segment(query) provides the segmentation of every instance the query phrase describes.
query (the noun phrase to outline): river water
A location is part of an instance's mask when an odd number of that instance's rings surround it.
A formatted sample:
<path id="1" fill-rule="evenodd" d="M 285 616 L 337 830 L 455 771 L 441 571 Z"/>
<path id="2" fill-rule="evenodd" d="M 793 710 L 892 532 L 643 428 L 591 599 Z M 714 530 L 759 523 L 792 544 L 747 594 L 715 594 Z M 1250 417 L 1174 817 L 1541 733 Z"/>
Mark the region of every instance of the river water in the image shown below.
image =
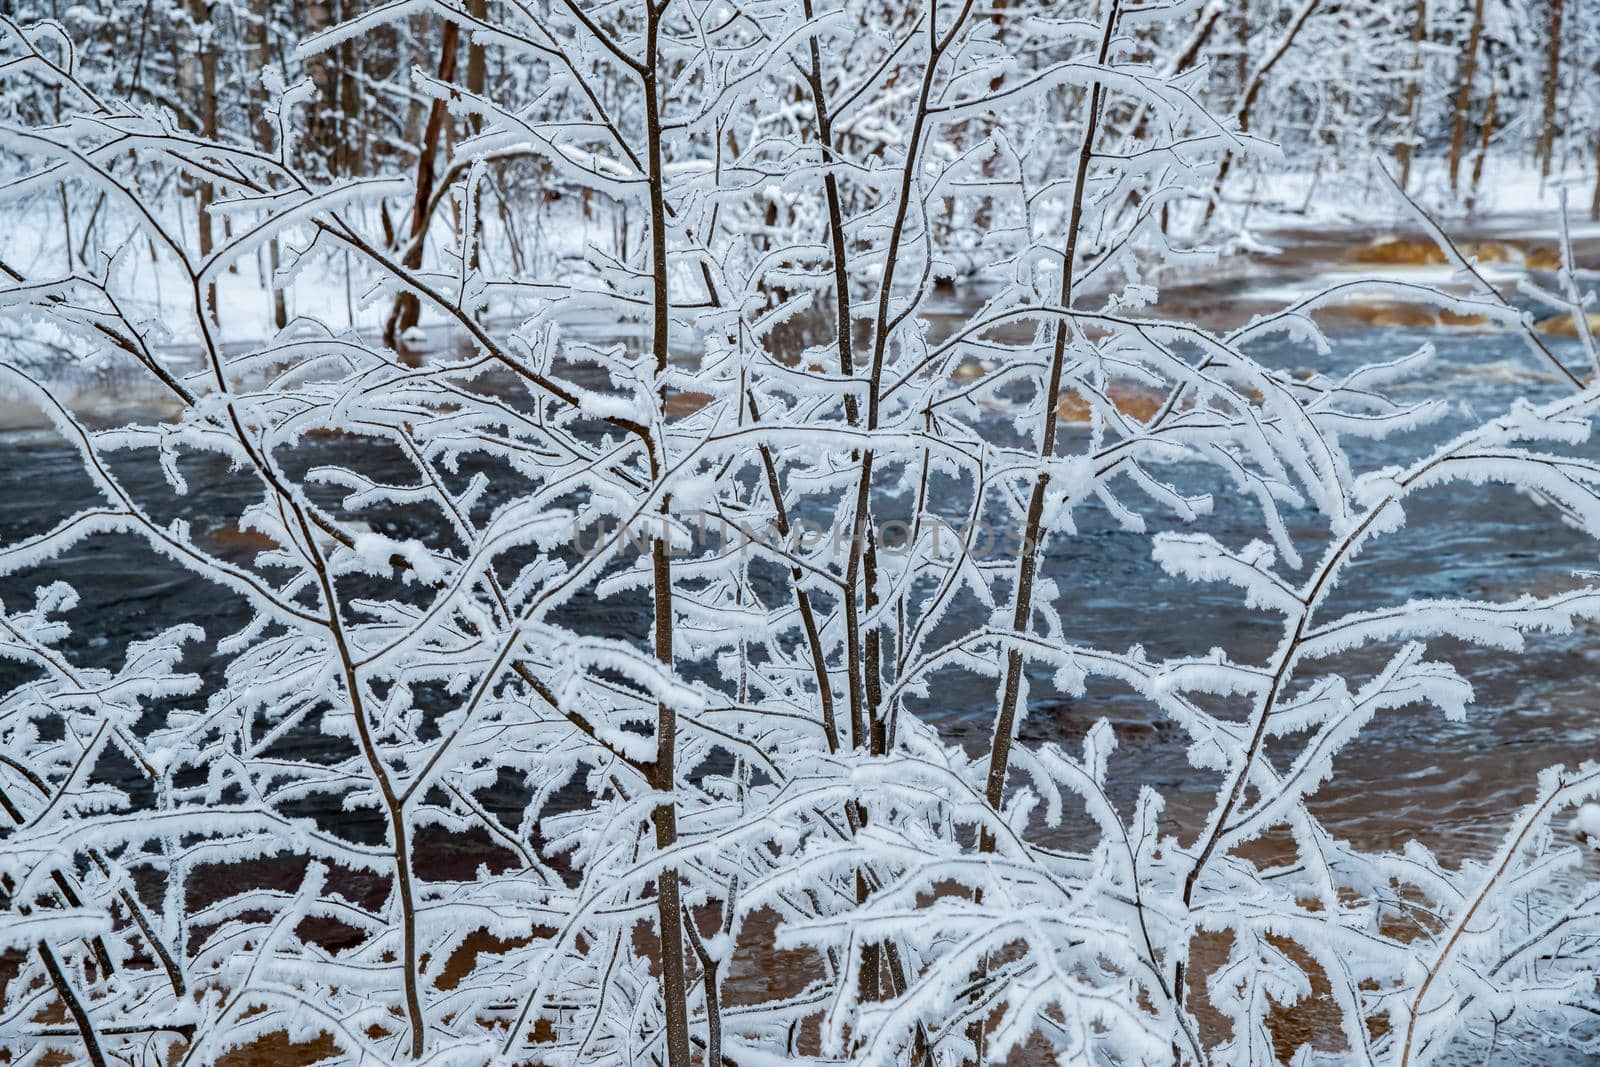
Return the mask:
<path id="1" fill-rule="evenodd" d="M 1473 685 L 1477 696 L 1465 723 L 1449 723 L 1431 708 L 1383 713 L 1340 760 L 1338 776 L 1314 805 L 1333 830 L 1370 846 L 1396 847 L 1412 836 L 1448 855 L 1487 850 L 1544 766 L 1600 756 L 1600 700 L 1593 685 L 1594 633 L 1584 628 L 1568 636 L 1536 635 L 1523 655 L 1436 644 Z M 1600 552 L 1548 510 L 1503 487 L 1436 492 L 1412 507 L 1406 530 L 1379 541 L 1356 562 L 1328 611 L 1399 603 L 1410 597 L 1512 597 L 1523 591 L 1548 593 L 1577 584 L 1572 572 L 1600 567 Z M 1264 660 L 1280 634 L 1272 618 L 1245 610 L 1229 587 L 1191 584 L 1166 576 L 1151 562 L 1149 536 L 1125 531 L 1102 505 L 1092 501 L 1075 514 L 1079 535 L 1052 539 L 1042 568 L 1060 589 L 1059 608 L 1072 639 L 1119 652 L 1139 643 L 1153 657 L 1200 652 L 1218 646 L 1245 663 Z M 1515 334 L 1501 330 L 1418 324 L 1379 305 L 1345 304 L 1326 317 L 1333 349 L 1324 355 L 1278 338 L 1249 349 L 1262 363 L 1292 370 L 1311 366 L 1330 374 L 1432 345 L 1438 355 L 1421 381 L 1394 390 L 1401 400 L 1443 395 L 1459 409 L 1441 423 L 1376 444 L 1348 443 L 1358 467 L 1404 464 L 1437 441 L 1505 408 L 1517 397 L 1554 398 L 1565 387 Z M 69 580 L 80 595 L 67 648 L 80 663 L 119 663 L 127 644 L 181 620 L 199 624 L 213 640 L 246 622 L 244 604 L 207 586 L 131 537 L 91 538 L 44 567 L 0 580 L 0 598 L 14 609 L 47 580 Z M 1125 799 L 1144 783 L 1163 791 L 1175 829 L 1202 815 L 1215 783 L 1188 767 L 1183 736 L 1132 693 L 1095 685 L 1079 699 L 1053 693 L 1048 670 L 1038 672 L 1021 732 L 1026 740 L 1074 741 L 1101 716 L 1115 723 L 1121 743 L 1110 774 Z M 74 452 L 49 433 L 16 427 L 0 435 L 0 536 L 9 543 L 97 500 Z M 183 518 L 214 550 L 244 563 L 262 546 L 229 525 L 258 492 L 252 476 L 203 459 L 180 462 L 190 492 L 172 499 L 155 464 L 144 454 L 113 458 L 118 479 L 162 518 Z M 1163 307 L 1190 316 L 1240 322 L 1279 299 L 1288 283 L 1306 288 L 1315 274 L 1336 281 L 1339 261 L 1300 244 L 1297 255 L 1245 277 L 1170 288 Z M 976 753 L 987 747 L 995 701 L 994 682 L 952 670 L 909 708 Z M 1189 525 L 1148 506 L 1141 508 L 1152 529 L 1201 529 L 1234 546 L 1261 535 L 1259 511 L 1231 497 L 1208 469 L 1167 472 L 1186 492 L 1215 491 L 1216 513 Z M 571 624 L 588 632 L 644 639 L 648 606 L 636 599 L 582 599 L 566 609 Z M 121 386 L 86 395 L 96 421 L 112 421 L 142 396 Z M 426 535 L 429 519 L 416 514 L 359 515 L 382 533 Z M 982 294 L 970 291 L 942 296 L 929 317 L 954 322 L 977 307 Z M 1319 518 L 1308 509 L 1285 516 L 1314 559 Z M 309 466 L 349 445 L 338 439 L 301 442 L 296 460 Z M 1572 366 L 1582 362 L 1575 342 L 1552 336 L 1549 343 Z M 375 475 L 404 472 L 399 458 L 378 456 L 368 468 Z M 0 688 L 26 677 L 15 665 L 0 662 Z M 189 667 L 215 677 L 216 662 L 199 655 Z M 286 745 L 325 745 L 314 733 Z M 1085 430 L 1068 425 L 1065 449 Z M 454 339 L 439 333 L 430 343 L 448 349 Z M 361 837 L 378 828 L 344 825 Z M 978 622 L 958 615 L 955 628 Z"/>
<path id="2" fill-rule="evenodd" d="M 1600 757 L 1600 693 L 1595 685 L 1596 632 L 1586 625 L 1567 635 L 1534 635 L 1525 653 L 1509 654 L 1436 641 L 1431 655 L 1452 661 L 1477 694 L 1464 722 L 1450 723 L 1432 707 L 1383 712 L 1339 758 L 1337 774 L 1312 804 L 1331 831 L 1368 848 L 1397 848 L 1414 838 L 1450 859 L 1487 853 L 1546 766 Z M 1378 541 L 1357 560 L 1325 612 L 1398 604 L 1411 597 L 1511 598 L 1523 592 L 1548 594 L 1580 583 L 1573 572 L 1600 568 L 1596 546 L 1527 498 L 1500 487 L 1438 491 L 1412 504 L 1406 529 Z M 1097 502 L 1077 511 L 1078 536 L 1052 539 L 1042 568 L 1060 590 L 1059 608 L 1071 638 L 1118 652 L 1140 644 L 1152 658 L 1222 648 L 1238 661 L 1261 662 L 1281 632 L 1272 618 L 1245 609 L 1231 587 L 1190 584 L 1167 576 L 1151 561 L 1149 535 L 1128 532 Z M 1333 373 L 1433 345 L 1437 354 L 1424 380 L 1392 391 L 1400 399 L 1444 396 L 1456 406 L 1449 419 L 1377 444 L 1349 443 L 1360 468 L 1406 463 L 1438 441 L 1508 407 L 1517 397 L 1554 398 L 1567 387 L 1510 331 L 1442 325 L 1369 305 L 1352 305 L 1328 315 L 1332 352 L 1323 355 L 1277 338 L 1249 350 L 1266 365 Z M 0 580 L 0 598 L 13 611 L 49 580 L 69 580 L 80 595 L 65 648 L 81 664 L 119 663 L 128 644 L 178 622 L 198 623 L 212 641 L 244 625 L 246 608 L 126 536 L 86 540 L 46 566 Z M 1184 736 L 1133 693 L 1094 683 L 1081 698 L 1055 693 L 1047 670 L 1037 672 L 1020 732 L 1025 741 L 1075 743 L 1098 718 L 1111 719 L 1120 742 L 1110 770 L 1114 798 L 1128 804 L 1141 784 L 1164 793 L 1170 831 L 1190 831 L 1212 802 L 1216 780 L 1189 767 Z M 74 451 L 11 413 L 12 428 L 0 434 L 0 540 L 10 543 L 98 501 Z M 172 499 L 148 454 L 115 458 L 114 470 L 124 486 L 164 519 L 181 518 L 216 552 L 244 562 L 263 546 L 229 525 L 258 492 L 252 477 L 205 459 L 182 460 L 189 493 Z M 1256 275 L 1170 289 L 1164 308 L 1204 319 L 1240 322 L 1277 301 L 1286 283 L 1304 287 L 1331 263 L 1302 257 Z M 995 682 L 952 670 L 907 708 L 976 754 L 988 747 L 995 703 Z M 1167 472 L 1187 492 L 1214 490 L 1217 512 L 1190 525 L 1148 507 L 1141 508 L 1152 529 L 1200 529 L 1235 547 L 1260 534 L 1259 511 L 1231 497 L 1209 471 Z M 649 629 L 648 605 L 635 598 L 582 598 L 562 610 L 575 629 L 643 640 Z M 113 420 L 141 400 L 133 391 L 84 389 L 79 403 L 99 420 Z M 382 831 L 374 817 L 312 806 L 303 811 L 353 837 L 374 840 Z M 469 834 L 436 844 L 440 871 L 481 861 L 483 843 Z M 431 519 L 401 512 L 359 517 L 385 534 L 426 535 Z M 284 757 L 326 759 L 329 739 L 310 731 L 281 742 Z M 1313 559 L 1322 523 L 1306 508 L 1285 516 Z M 526 799 L 526 791 L 509 781 L 489 792 L 489 806 L 511 817 Z M 343 456 L 347 441 L 303 441 L 296 464 Z M 956 319 L 978 306 L 982 293 L 947 294 L 933 315 Z M 129 789 L 138 785 L 112 752 L 96 774 Z M 215 681 L 220 664 L 199 648 L 186 666 Z M 1551 346 L 1570 366 L 1582 365 L 1576 342 L 1551 337 Z M 25 681 L 26 673 L 0 661 L 0 692 Z M 377 458 L 369 473 L 402 472 L 399 460 Z M 1083 428 L 1068 426 L 1064 449 L 1080 441 Z M 429 344 L 448 349 L 453 339 L 436 333 Z M 951 621 L 959 629 L 978 622 L 971 614 Z"/>

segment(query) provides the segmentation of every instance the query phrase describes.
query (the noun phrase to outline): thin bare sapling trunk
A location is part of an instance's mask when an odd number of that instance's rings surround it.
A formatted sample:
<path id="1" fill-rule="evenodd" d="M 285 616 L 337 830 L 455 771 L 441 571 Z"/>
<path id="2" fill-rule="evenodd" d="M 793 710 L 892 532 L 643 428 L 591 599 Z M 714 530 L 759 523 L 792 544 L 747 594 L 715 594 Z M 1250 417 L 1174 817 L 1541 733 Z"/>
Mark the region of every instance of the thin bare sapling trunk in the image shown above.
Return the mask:
<path id="1" fill-rule="evenodd" d="M 1459 191 L 1459 173 L 1467 142 L 1472 84 L 1475 77 L 1484 22 L 1484 0 L 1474 0 L 1467 43 L 1460 59 L 1452 129 L 1448 158 L 1448 171 L 1450 188 L 1453 195 Z"/>
<path id="2" fill-rule="evenodd" d="M 403 257 L 403 265 L 413 270 L 421 268 L 425 240 L 434 188 L 435 160 L 445 122 L 447 108 L 445 100 L 435 99 L 430 106 L 418 157 L 415 189 L 408 233 L 410 240 Z M 418 324 L 421 304 L 416 295 L 408 290 L 398 293 L 384 328 L 385 343 L 393 349 L 406 332 Z M 459 28 L 455 21 L 444 21 L 441 33 L 438 78 L 442 83 L 454 79 Z"/>

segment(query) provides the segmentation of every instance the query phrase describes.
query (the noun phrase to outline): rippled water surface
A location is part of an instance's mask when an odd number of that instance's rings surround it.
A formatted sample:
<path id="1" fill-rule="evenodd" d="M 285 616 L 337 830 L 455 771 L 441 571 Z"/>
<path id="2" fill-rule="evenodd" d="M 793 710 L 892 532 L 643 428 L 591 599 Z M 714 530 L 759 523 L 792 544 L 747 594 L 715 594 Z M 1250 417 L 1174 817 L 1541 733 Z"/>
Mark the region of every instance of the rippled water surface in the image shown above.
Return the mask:
<path id="1" fill-rule="evenodd" d="M 1430 707 L 1384 712 L 1341 757 L 1338 775 L 1315 803 L 1333 832 L 1370 846 L 1396 847 L 1414 837 L 1450 856 L 1487 851 L 1544 766 L 1600 756 L 1600 705 L 1593 680 L 1595 633 L 1586 627 L 1567 635 L 1536 635 L 1523 652 L 1484 651 L 1438 641 L 1432 652 L 1451 660 L 1475 687 L 1476 699 L 1463 723 L 1450 723 Z M 1398 603 L 1410 597 L 1512 597 L 1523 591 L 1547 594 L 1579 583 L 1573 572 L 1600 567 L 1596 549 L 1548 510 L 1505 488 L 1484 487 L 1434 493 L 1413 503 L 1406 529 L 1377 543 L 1357 560 L 1326 612 Z M 1153 657 L 1223 648 L 1236 659 L 1257 663 L 1269 655 L 1280 631 L 1271 618 L 1245 610 L 1231 588 L 1186 583 L 1166 576 L 1151 562 L 1149 536 L 1125 530 L 1096 502 L 1075 513 L 1080 535 L 1052 540 L 1043 569 L 1060 590 L 1057 605 L 1072 640 L 1120 651 L 1138 643 Z M 1439 440 L 1507 407 L 1516 397 L 1556 397 L 1565 387 L 1508 331 L 1437 326 L 1366 325 L 1355 312 L 1330 319 L 1331 353 L 1277 339 L 1250 350 L 1267 365 L 1336 373 L 1365 362 L 1392 359 L 1429 343 L 1438 353 L 1425 380 L 1396 390 L 1401 398 L 1444 397 L 1456 405 L 1452 416 L 1433 426 L 1377 444 L 1353 442 L 1350 449 L 1360 467 L 1405 463 Z M 197 623 L 213 641 L 246 622 L 244 606 L 146 549 L 133 537 L 92 538 L 41 569 L 0 581 L 0 595 L 9 607 L 31 599 L 31 588 L 53 579 L 69 580 L 80 594 L 68 648 L 83 663 L 118 663 L 127 644 L 179 621 Z M 1120 745 L 1111 769 L 1119 798 L 1129 801 L 1139 784 L 1153 785 L 1168 797 L 1167 818 L 1179 829 L 1202 819 L 1216 782 L 1188 766 L 1183 735 L 1129 692 L 1098 685 L 1077 699 L 1055 692 L 1048 670 L 1038 671 L 1021 731 L 1025 739 L 1073 742 L 1101 716 L 1116 724 Z M 74 451 L 46 433 L 15 430 L 0 437 L 0 538 L 9 543 L 97 499 Z M 214 550 L 244 561 L 261 547 L 230 526 L 257 491 L 252 478 L 213 460 L 186 458 L 180 463 L 190 491 L 172 500 L 147 453 L 115 459 L 117 478 L 162 519 L 183 518 Z M 987 748 L 995 701 L 995 682 L 952 670 L 909 708 L 976 753 Z M 1208 469 L 1172 467 L 1163 473 L 1187 492 L 1215 491 L 1216 512 L 1192 524 L 1235 546 L 1262 534 L 1259 510 L 1227 492 Z M 586 631 L 644 639 L 648 606 L 639 600 L 582 598 L 563 610 Z M 1238 322 L 1262 299 L 1263 288 L 1232 284 L 1174 290 L 1170 305 L 1185 311 L 1230 309 Z M 359 517 L 386 533 L 426 536 L 431 517 L 400 512 Z M 1324 525 L 1310 508 L 1286 516 L 1313 560 Z M 296 464 L 347 459 L 348 441 L 303 441 Z M 310 733 L 285 739 L 284 755 L 315 756 L 326 738 Z M 381 832 L 354 815 L 313 811 L 359 837 Z M 406 470 L 398 458 L 374 454 L 362 467 L 377 477 Z M 977 293 L 945 297 L 944 318 L 954 319 L 978 305 Z M 1179 520 L 1144 506 L 1150 529 L 1179 528 Z M 0 663 L 0 687 L 10 688 L 24 677 L 14 665 Z M 215 679 L 218 663 L 198 654 L 190 666 Z M 980 621 L 973 608 L 949 624 L 963 630 Z M 1580 359 L 1572 342 L 1551 342 L 1563 359 Z M 509 811 L 520 797 L 508 784 L 501 802 Z M 1377 664 L 1370 659 L 1349 665 L 1357 674 Z"/>

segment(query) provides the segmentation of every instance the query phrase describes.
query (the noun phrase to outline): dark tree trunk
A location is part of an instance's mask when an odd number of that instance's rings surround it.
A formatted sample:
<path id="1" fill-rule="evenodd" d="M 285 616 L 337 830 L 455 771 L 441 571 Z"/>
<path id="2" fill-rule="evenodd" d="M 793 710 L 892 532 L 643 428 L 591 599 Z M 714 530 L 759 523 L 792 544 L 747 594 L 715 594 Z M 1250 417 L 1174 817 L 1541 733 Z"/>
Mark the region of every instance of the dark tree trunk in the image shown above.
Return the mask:
<path id="1" fill-rule="evenodd" d="M 209 142 L 216 140 L 218 132 L 217 77 L 217 48 L 215 38 L 215 27 L 211 26 L 211 7 L 207 0 L 190 0 L 189 8 L 198 38 L 200 75 L 199 95 L 197 111 L 201 121 L 201 132 Z M 198 184 L 197 201 L 199 248 L 202 259 L 209 257 L 214 249 L 214 239 L 210 209 L 215 197 L 213 183 L 202 181 Z M 217 311 L 216 289 L 214 284 L 206 287 L 204 294 L 205 313 L 214 318 Z"/>
<path id="2" fill-rule="evenodd" d="M 1600 221 L 1600 134 L 1597 134 L 1596 141 L 1595 161 L 1596 165 L 1596 179 L 1591 199 L 1590 214 L 1591 219 Z"/>
<path id="3" fill-rule="evenodd" d="M 435 170 L 434 160 L 440 141 L 446 115 L 446 103 L 436 99 L 431 105 L 418 156 L 417 177 L 409 235 L 410 240 L 402 260 L 404 267 L 414 270 L 422 266 L 425 237 L 434 190 Z M 397 297 L 385 328 L 385 341 L 391 348 L 406 331 L 417 325 L 420 313 L 420 304 L 416 296 L 409 292 L 402 292 Z M 454 79 L 459 28 L 455 22 L 446 22 L 442 29 L 438 75 L 439 81 L 448 82 Z"/>
<path id="4" fill-rule="evenodd" d="M 1395 150 L 1396 158 L 1399 165 L 1399 183 L 1402 191 L 1408 187 L 1416 140 L 1419 134 L 1421 85 L 1424 74 L 1421 46 L 1426 38 L 1426 0 L 1417 0 L 1411 38 L 1414 55 L 1412 76 L 1406 87 L 1403 112 L 1405 128 Z"/>
<path id="5" fill-rule="evenodd" d="M 1467 45 L 1459 67 L 1454 119 L 1448 162 L 1449 177 L 1452 194 L 1458 192 L 1460 164 L 1466 144 L 1472 83 L 1476 72 L 1477 56 L 1483 28 L 1484 0 L 1474 0 L 1473 12 Z"/>
<path id="6" fill-rule="evenodd" d="M 1491 142 L 1496 122 L 1498 105 L 1498 79 L 1491 81 L 1491 88 L 1486 107 L 1486 113 L 1481 129 L 1478 150 L 1474 161 L 1469 192 L 1466 206 L 1469 214 L 1474 210 L 1481 185 L 1486 158 Z"/>
<path id="7" fill-rule="evenodd" d="M 272 24 L 273 6 L 271 0 L 258 0 L 256 12 L 258 19 L 253 28 L 256 69 L 264 69 L 272 63 Z M 267 244 L 266 250 L 269 288 L 272 294 L 274 323 L 277 329 L 283 329 L 288 322 L 286 294 L 274 281 L 280 265 L 280 252 L 278 240 L 275 236 Z M 254 93 L 254 109 L 255 136 L 258 147 L 264 151 L 272 150 L 275 135 L 268 122 L 267 114 L 268 96 L 265 86 L 259 84 Z"/>
<path id="8" fill-rule="evenodd" d="M 1546 65 L 1543 90 L 1542 127 L 1536 153 L 1541 161 L 1541 177 L 1548 178 L 1551 172 L 1556 130 L 1556 114 L 1557 92 L 1559 81 L 1564 5 L 1562 0 L 1550 0 L 1549 38 L 1547 44 Z"/>

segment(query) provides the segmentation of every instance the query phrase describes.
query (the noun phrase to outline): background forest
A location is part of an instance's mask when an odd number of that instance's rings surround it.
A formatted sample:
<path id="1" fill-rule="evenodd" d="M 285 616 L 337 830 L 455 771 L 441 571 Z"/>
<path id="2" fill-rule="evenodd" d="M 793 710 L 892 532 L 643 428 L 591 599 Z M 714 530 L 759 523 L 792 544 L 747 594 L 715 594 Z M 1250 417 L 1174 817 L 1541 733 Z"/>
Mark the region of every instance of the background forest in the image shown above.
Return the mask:
<path id="1" fill-rule="evenodd" d="M 1368 164 L 1375 155 L 1390 159 L 1401 185 L 1435 209 L 1472 213 L 1486 197 L 1502 207 L 1531 202 L 1530 180 L 1575 179 L 1574 210 L 1600 216 L 1600 44 L 1600 11 L 1579 0 L 1442 4 L 1319 0 L 1297 4 L 1203 4 L 1178 19 L 1141 19 L 1130 31 L 1130 59 L 1177 78 L 1216 116 L 1280 150 L 1224 159 L 1209 189 L 1197 187 L 1163 216 L 1163 224 L 1224 238 L 1247 223 L 1254 203 L 1345 221 L 1363 219 L 1359 198 L 1372 196 Z M 337 3 L 148 3 L 140 5 L 5 5 L 19 23 L 50 19 L 76 44 L 76 76 L 98 95 L 166 109 L 182 127 L 205 137 L 275 151 L 282 117 L 275 85 L 308 85 L 286 149 L 296 170 L 322 181 L 401 173 L 414 180 L 415 200 L 389 199 L 379 208 L 385 241 L 419 256 L 428 225 L 460 226 L 459 213 L 441 212 L 445 192 L 470 160 L 485 160 L 477 251 L 505 274 L 539 273 L 592 247 L 626 259 L 646 222 L 526 144 L 455 150 L 484 134 L 484 100 L 537 94 L 544 71 L 517 49 L 497 47 L 485 3 L 468 4 L 458 22 L 421 3 L 346 8 Z M 82 261 L 115 215 L 98 195 L 79 205 L 61 201 L 58 219 L 30 218 Z M 601 70 L 589 83 L 630 144 L 647 136 L 623 73 Z M 188 175 L 163 194 L 191 203 L 193 238 L 204 255 L 231 225 L 206 211 L 213 187 Z M 864 120 L 840 125 L 841 150 L 869 156 L 893 146 L 894 136 Z M 852 5 L 843 15 L 863 40 L 907 15 L 895 6 Z M 73 102 L 57 93 L 16 92 L 12 105 L 32 120 L 56 119 Z M 284 260 L 276 239 L 259 253 L 251 288 Z M 810 92 L 803 79 L 789 79 L 781 107 L 805 109 Z M 285 326 L 294 300 L 274 293 L 273 323 Z M 1037 10 L 1065 20 L 1091 15 L 1047 4 Z M 1003 28 L 1008 4 L 1001 1 L 981 14 Z M 1142 115 L 1113 116 L 1135 135 Z M 361 17 L 361 34 L 328 32 Z M 1511 161 L 1522 166 L 1509 175 L 1494 167 Z"/>

